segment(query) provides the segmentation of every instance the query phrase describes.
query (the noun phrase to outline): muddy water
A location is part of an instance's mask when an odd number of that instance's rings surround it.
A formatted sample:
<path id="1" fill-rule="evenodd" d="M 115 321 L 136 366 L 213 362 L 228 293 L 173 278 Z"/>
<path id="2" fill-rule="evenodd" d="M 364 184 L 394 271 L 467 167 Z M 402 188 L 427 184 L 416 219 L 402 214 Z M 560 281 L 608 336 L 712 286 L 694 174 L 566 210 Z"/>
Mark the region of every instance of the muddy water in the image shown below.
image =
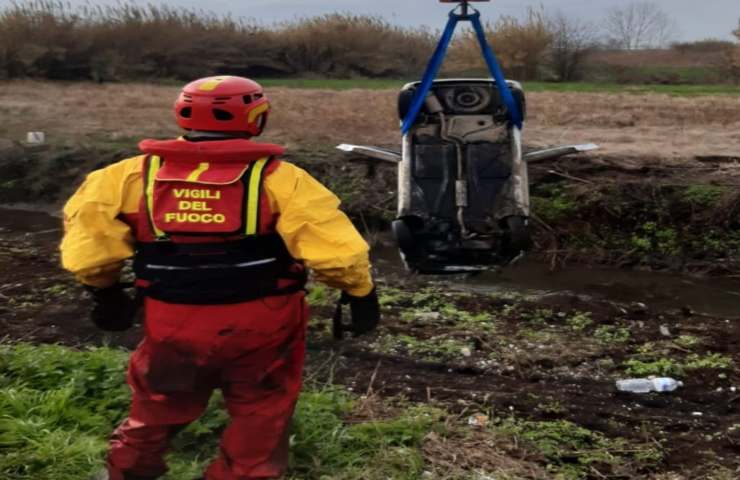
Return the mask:
<path id="1" fill-rule="evenodd" d="M 430 281 L 447 285 L 451 288 L 486 293 L 517 293 L 539 297 L 556 294 L 573 294 L 620 302 L 640 302 L 657 311 L 687 307 L 698 313 L 729 318 L 740 318 L 740 279 L 703 277 L 645 271 L 625 270 L 584 266 L 579 265 L 552 272 L 545 263 L 528 260 L 523 261 L 497 272 L 488 272 L 476 275 L 435 277 L 430 277 Z M 399 276 L 407 276 L 396 250 L 390 247 L 375 249 L 373 259 L 380 271 Z"/>
<path id="2" fill-rule="evenodd" d="M 531 261 L 523 261 L 499 272 L 489 272 L 473 276 L 427 277 L 430 283 L 447 285 L 451 288 L 486 293 L 519 293 L 527 295 L 540 296 L 555 294 L 575 294 L 621 302 L 640 302 L 655 310 L 682 308 L 687 307 L 699 313 L 730 318 L 740 318 L 740 279 L 726 278 L 706 278 L 653 272 L 577 266 L 551 272 L 545 264 Z M 12 233 L 32 233 L 48 235 L 61 235 L 60 219 L 43 211 L 15 207 L 11 208 L 0 208 L 0 235 Z M 396 249 L 390 246 L 373 249 L 373 263 L 385 276 L 405 278 L 409 275 L 404 269 Z"/>
<path id="3" fill-rule="evenodd" d="M 0 233 L 9 233 L 14 232 L 31 233 L 50 232 L 59 231 L 61 236 L 62 227 L 62 223 L 61 219 L 45 211 L 35 209 L 31 206 L 22 205 L 17 207 L 0 207 Z"/>

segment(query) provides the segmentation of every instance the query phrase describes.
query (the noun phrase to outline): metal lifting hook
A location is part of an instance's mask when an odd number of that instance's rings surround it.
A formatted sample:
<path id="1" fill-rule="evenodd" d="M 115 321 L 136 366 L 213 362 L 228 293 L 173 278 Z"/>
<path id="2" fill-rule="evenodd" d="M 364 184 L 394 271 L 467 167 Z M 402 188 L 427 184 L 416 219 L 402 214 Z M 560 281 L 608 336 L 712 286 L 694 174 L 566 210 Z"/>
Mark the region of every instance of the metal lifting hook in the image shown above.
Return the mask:
<path id="1" fill-rule="evenodd" d="M 480 13 L 469 4 L 473 2 L 486 2 L 491 0 L 440 0 L 441 3 L 454 3 L 459 5 L 450 12 L 448 21 L 437 46 L 430 60 L 423 77 L 401 126 L 402 135 L 408 134 L 421 110 L 427 95 L 439 71 L 452 39 L 457 24 L 462 21 L 471 22 L 482 53 L 492 77 L 496 82 L 503 102 L 506 106 L 510 124 L 520 130 L 522 129 L 522 115 L 513 97 L 494 53 L 487 41 L 485 31 L 480 19 Z M 458 8 L 462 9 L 460 14 L 454 13 Z"/>
<path id="2" fill-rule="evenodd" d="M 488 2 L 491 0 L 438 0 L 442 3 L 458 3 L 459 5 L 454 9 L 460 8 L 460 13 L 458 16 L 462 19 L 467 19 L 470 15 L 470 10 L 472 9 L 473 14 L 478 13 L 477 9 L 476 9 L 469 4 L 472 2 Z"/>

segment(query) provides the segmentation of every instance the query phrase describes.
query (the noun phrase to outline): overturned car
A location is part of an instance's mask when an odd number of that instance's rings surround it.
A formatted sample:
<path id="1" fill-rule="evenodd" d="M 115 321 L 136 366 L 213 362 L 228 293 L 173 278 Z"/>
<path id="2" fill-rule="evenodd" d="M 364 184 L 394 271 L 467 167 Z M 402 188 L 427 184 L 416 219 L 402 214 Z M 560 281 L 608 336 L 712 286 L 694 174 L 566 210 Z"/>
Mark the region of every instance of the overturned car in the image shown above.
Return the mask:
<path id="1" fill-rule="evenodd" d="M 340 144 L 340 149 L 374 159 L 398 162 L 398 214 L 391 226 L 407 268 L 420 273 L 452 273 L 480 271 L 509 264 L 529 249 L 532 243 L 529 225 L 530 210 L 527 159 L 544 159 L 597 148 L 593 145 L 570 146 L 523 154 L 521 132 L 508 121 L 509 116 L 494 79 L 448 79 L 434 81 L 421 109 L 412 126 L 403 137 L 401 154 L 383 149 Z M 420 82 L 405 85 L 399 95 L 399 115 L 402 120 L 406 115 Z M 523 118 L 526 110 L 525 98 L 520 83 L 506 81 Z"/>

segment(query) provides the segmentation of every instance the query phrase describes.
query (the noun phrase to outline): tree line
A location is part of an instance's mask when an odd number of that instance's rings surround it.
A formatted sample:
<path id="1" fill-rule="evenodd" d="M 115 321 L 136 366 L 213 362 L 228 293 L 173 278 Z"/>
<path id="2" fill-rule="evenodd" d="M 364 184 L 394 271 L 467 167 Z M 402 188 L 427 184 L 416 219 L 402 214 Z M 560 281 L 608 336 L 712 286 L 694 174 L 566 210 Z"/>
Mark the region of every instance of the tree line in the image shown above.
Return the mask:
<path id="1" fill-rule="evenodd" d="M 158 78 L 186 79 L 209 74 L 239 74 L 260 77 L 297 76 L 414 78 L 422 72 L 437 40 L 438 33 L 424 28 L 398 27 L 380 17 L 348 14 L 333 14 L 267 25 L 240 18 L 152 4 L 145 6 L 123 3 L 112 6 L 85 5 L 77 8 L 63 2 L 47 0 L 13 2 L 0 11 L 0 78 L 32 77 L 58 79 L 91 79 L 99 81 Z M 637 1 L 609 10 L 602 22 L 589 22 L 539 8 L 530 8 L 523 18 L 504 16 L 486 26 L 487 32 L 508 75 L 522 80 L 543 79 L 557 81 L 571 81 L 583 78 L 585 61 L 592 52 L 602 50 L 635 50 L 668 46 L 675 33 L 675 25 L 668 14 L 651 1 Z M 472 32 L 465 31 L 455 39 L 446 69 L 447 74 L 463 74 L 483 71 Z M 738 78 L 737 43 L 712 39 L 712 48 L 724 51 L 721 63 Z M 696 44 L 677 45 L 673 48 L 696 49 Z"/>

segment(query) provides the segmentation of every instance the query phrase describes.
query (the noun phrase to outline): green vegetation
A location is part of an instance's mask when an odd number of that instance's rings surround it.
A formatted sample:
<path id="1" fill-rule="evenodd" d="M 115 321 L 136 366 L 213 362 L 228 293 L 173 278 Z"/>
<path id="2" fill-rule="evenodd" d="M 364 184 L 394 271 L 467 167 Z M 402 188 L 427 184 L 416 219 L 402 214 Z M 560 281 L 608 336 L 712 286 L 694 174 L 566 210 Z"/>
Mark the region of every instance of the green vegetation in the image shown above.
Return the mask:
<path id="1" fill-rule="evenodd" d="M 451 294 L 442 290 L 433 288 L 426 288 L 409 293 L 391 287 L 387 291 L 385 286 L 380 295 L 379 299 L 381 306 L 393 306 L 404 307 L 400 313 L 400 320 L 410 323 L 416 322 L 439 323 L 453 324 L 459 327 L 468 328 L 481 328 L 490 329 L 495 327 L 496 313 L 486 311 L 474 313 L 467 309 L 458 307 L 455 301 L 466 297 L 464 293 Z"/>
<path id="2" fill-rule="evenodd" d="M 673 341 L 675 343 L 684 348 L 690 348 L 697 345 L 701 340 L 695 336 L 691 335 L 681 335 Z"/>
<path id="3" fill-rule="evenodd" d="M 592 478 L 592 467 L 608 466 L 612 468 L 618 468 L 628 462 L 640 464 L 654 464 L 662 458 L 661 450 L 652 442 L 640 446 L 620 439 L 609 439 L 600 433 L 582 427 L 568 421 L 551 421 L 547 422 L 519 421 L 507 419 L 498 427 L 516 440 L 537 451 L 547 459 L 549 472 L 553 474 L 553 478 L 572 479 Z"/>
<path id="4" fill-rule="evenodd" d="M 709 185 L 693 185 L 686 188 L 684 192 L 685 200 L 687 202 L 698 206 L 709 207 L 715 206 L 728 189 L 725 187 Z"/>
<path id="5" fill-rule="evenodd" d="M 400 289 L 385 285 L 379 292 L 379 302 L 381 306 L 389 306 L 398 304 L 405 299 L 406 299 L 409 294 L 404 291 Z"/>
<path id="6" fill-rule="evenodd" d="M 374 79 L 364 78 L 342 79 L 316 78 L 265 78 L 259 80 L 261 84 L 267 88 L 276 87 L 311 89 L 345 90 L 354 89 L 383 90 L 385 89 L 398 90 L 404 85 L 412 80 L 390 79 Z"/>
<path id="7" fill-rule="evenodd" d="M 675 96 L 740 95 L 740 86 L 728 84 L 682 85 L 672 85 L 654 84 L 632 85 L 612 83 L 592 83 L 584 82 L 562 83 L 534 82 L 525 82 L 523 86 L 526 92 L 559 92 L 582 93 L 608 93 L 615 94 L 619 93 L 640 94 L 654 93 Z"/>
<path id="8" fill-rule="evenodd" d="M 638 232 L 633 235 L 631 239 L 631 243 L 635 250 L 640 252 L 645 256 L 656 253 L 667 256 L 675 256 L 681 253 L 681 244 L 678 233 L 674 228 L 668 227 L 661 227 L 655 222 L 646 222 L 638 227 Z"/>
<path id="9" fill-rule="evenodd" d="M 567 325 L 572 329 L 576 331 L 582 331 L 591 326 L 594 322 L 589 312 L 576 312 L 575 314 L 566 320 Z"/>
<path id="10" fill-rule="evenodd" d="M 740 95 L 740 86 L 719 84 L 691 85 L 668 85 L 656 84 L 630 85 L 611 83 L 598 83 L 576 82 L 566 83 L 544 82 L 525 82 L 523 86 L 526 92 L 565 92 L 569 93 L 644 94 L 655 93 L 681 97 L 688 96 L 706 96 L 721 95 L 736 96 Z M 343 79 L 321 78 L 265 78 L 258 80 L 266 87 L 277 87 L 340 90 L 359 89 L 382 90 L 386 89 L 399 90 L 403 85 L 415 79 L 377 79 L 363 78 Z"/>
<path id="11" fill-rule="evenodd" d="M 127 352 L 106 348 L 75 350 L 58 346 L 0 345 L 0 476 L 5 480 L 77 480 L 85 478 L 101 467 L 107 444 L 106 438 L 127 411 L 130 392 L 124 382 Z M 424 436 L 434 429 L 441 431 L 441 412 L 428 407 L 406 407 L 388 420 L 346 423 L 343 419 L 361 406 L 354 398 L 336 388 L 313 388 L 303 394 L 296 410 L 290 477 L 295 479 L 318 478 L 327 475 L 334 479 L 407 479 L 418 478 L 422 462 L 419 447 Z M 206 414 L 177 436 L 175 452 L 170 455 L 171 479 L 193 478 L 198 475 L 217 450 L 218 434 L 227 421 L 220 397 L 215 395 Z"/>
<path id="12" fill-rule="evenodd" d="M 617 260 L 621 263 L 652 265 L 661 268 L 678 268 L 691 259 L 706 263 L 714 259 L 736 258 L 740 249 L 740 233 L 735 220 L 729 213 L 734 207 L 726 187 L 704 184 L 684 186 L 627 185 L 611 184 L 586 189 L 563 181 L 533 184 L 531 200 L 533 214 L 547 226 L 539 232 L 546 245 L 558 244 L 558 249 L 580 254 L 592 263 L 594 256 L 608 262 Z M 723 199 L 729 202 L 726 206 Z"/>
<path id="13" fill-rule="evenodd" d="M 531 324 L 541 326 L 545 324 L 552 319 L 555 313 L 552 309 L 546 308 L 539 308 L 529 312 L 522 312 L 519 317 Z"/>
<path id="14" fill-rule="evenodd" d="M 679 96 L 740 95 L 740 86 L 719 84 L 691 85 L 668 85 L 656 84 L 630 85 L 611 83 L 599 83 L 577 82 L 564 83 L 546 82 L 526 82 L 522 85 L 526 92 L 565 92 L 570 93 L 645 94 L 652 93 Z M 379 79 L 359 78 L 347 79 L 307 78 L 264 78 L 259 80 L 265 87 L 278 87 L 338 90 L 359 89 L 381 90 L 386 89 L 397 90 L 414 79 Z"/>
<path id="15" fill-rule="evenodd" d="M 717 353 L 709 353 L 705 355 L 692 354 L 682 360 L 663 357 L 657 358 L 632 358 L 627 360 L 624 364 L 627 374 L 642 377 L 653 375 L 668 376 L 676 376 L 681 377 L 694 370 L 707 369 L 725 370 L 733 367 L 733 362 L 731 358 Z"/>
<path id="16" fill-rule="evenodd" d="M 651 375 L 668 376 L 681 376 L 685 373 L 680 364 L 674 360 L 666 358 L 662 358 L 655 360 L 645 361 L 637 359 L 630 359 L 625 362 L 626 374 L 639 377 L 646 377 Z"/>
<path id="17" fill-rule="evenodd" d="M 540 219 L 549 224 L 551 224 L 572 219 L 581 205 L 575 199 L 570 196 L 567 188 L 561 184 L 545 184 L 536 187 L 531 198 L 532 210 Z"/>
<path id="18" fill-rule="evenodd" d="M 717 353 L 714 353 L 703 356 L 696 354 L 691 354 L 687 359 L 684 368 L 688 371 L 702 369 L 729 369 L 733 367 L 733 360 L 729 357 Z"/>
<path id="19" fill-rule="evenodd" d="M 86 478 L 101 467 L 107 446 L 107 437 L 126 412 L 130 394 L 124 380 L 127 352 L 108 348 L 77 350 L 53 345 L 41 346 L 3 344 L 0 348 L 0 476 L 8 480 L 77 480 Z M 444 411 L 429 406 L 409 404 L 399 400 L 386 403 L 377 421 L 378 406 L 366 407 L 367 399 L 359 399 L 337 388 L 313 386 L 303 393 L 297 407 L 291 442 L 290 480 L 315 479 L 350 480 L 361 478 L 371 480 L 414 480 L 428 478 L 423 472 L 458 467 L 443 464 L 436 465 L 433 458 L 427 458 L 422 447 L 428 439 L 463 439 L 470 435 L 469 428 Z M 492 440 L 507 445 L 518 445 L 517 450 L 529 456 L 541 456 L 552 478 L 585 479 L 596 469 L 602 472 L 629 471 L 659 462 L 662 454 L 653 442 L 645 445 L 618 438 L 612 438 L 567 421 L 532 421 L 508 417 L 495 420 L 484 432 Z M 194 478 L 199 475 L 218 450 L 218 433 L 228 421 L 220 395 L 214 395 L 205 415 L 178 435 L 168 461 L 171 468 L 168 479 Z M 542 400 L 540 411 L 561 414 L 567 410 L 554 399 Z M 423 351 L 423 342 L 408 340 L 411 348 Z M 470 474 L 456 470 L 460 475 L 439 478 L 471 478 Z"/>
<path id="20" fill-rule="evenodd" d="M 631 335 L 628 328 L 610 325 L 604 325 L 597 328 L 594 334 L 597 339 L 604 344 L 621 344 L 629 341 Z"/>
<path id="21" fill-rule="evenodd" d="M 411 356 L 430 361 L 451 361 L 460 360 L 465 357 L 470 355 L 474 349 L 473 344 L 468 341 L 464 341 L 445 335 L 439 335 L 426 339 L 422 339 L 409 335 L 383 335 L 376 340 L 373 345 L 374 350 L 382 353 L 391 354 L 407 353 Z"/>
<path id="22" fill-rule="evenodd" d="M 314 282 L 308 285 L 308 293 L 306 298 L 310 306 L 331 306 L 336 304 L 339 294 L 336 289 L 331 289 L 322 284 Z"/>

